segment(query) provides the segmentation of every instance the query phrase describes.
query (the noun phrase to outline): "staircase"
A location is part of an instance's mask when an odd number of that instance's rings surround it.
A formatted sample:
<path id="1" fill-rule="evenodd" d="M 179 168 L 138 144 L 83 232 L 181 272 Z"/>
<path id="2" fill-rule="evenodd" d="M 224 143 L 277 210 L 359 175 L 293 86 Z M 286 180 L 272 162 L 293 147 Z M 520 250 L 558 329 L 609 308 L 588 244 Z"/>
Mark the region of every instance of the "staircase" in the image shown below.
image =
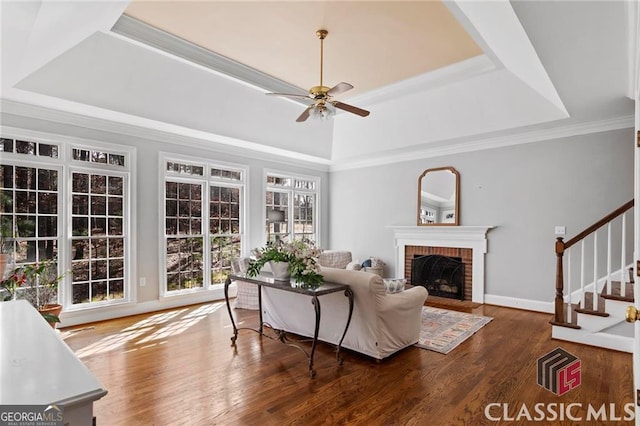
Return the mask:
<path id="1" fill-rule="evenodd" d="M 628 352 L 633 351 L 633 325 L 625 322 L 625 312 L 627 307 L 634 302 L 634 270 L 630 261 L 633 251 L 631 247 L 633 226 L 627 226 L 627 216 L 632 216 L 633 200 L 614 211 L 566 242 L 561 238 L 557 238 L 555 248 L 557 260 L 556 281 L 555 314 L 551 322 L 553 338 Z"/>

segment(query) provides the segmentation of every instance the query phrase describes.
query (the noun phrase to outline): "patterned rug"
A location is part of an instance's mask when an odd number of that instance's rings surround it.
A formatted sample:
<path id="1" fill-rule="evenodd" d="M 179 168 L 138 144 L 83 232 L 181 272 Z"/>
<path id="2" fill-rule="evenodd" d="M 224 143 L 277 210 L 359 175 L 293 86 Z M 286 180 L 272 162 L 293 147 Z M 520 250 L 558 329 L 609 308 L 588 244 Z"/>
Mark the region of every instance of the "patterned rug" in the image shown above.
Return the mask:
<path id="1" fill-rule="evenodd" d="M 480 329 L 490 322 L 494 318 L 447 310 L 424 306 L 422 309 L 422 325 L 419 342 L 415 346 L 444 354 L 448 353 Z"/>

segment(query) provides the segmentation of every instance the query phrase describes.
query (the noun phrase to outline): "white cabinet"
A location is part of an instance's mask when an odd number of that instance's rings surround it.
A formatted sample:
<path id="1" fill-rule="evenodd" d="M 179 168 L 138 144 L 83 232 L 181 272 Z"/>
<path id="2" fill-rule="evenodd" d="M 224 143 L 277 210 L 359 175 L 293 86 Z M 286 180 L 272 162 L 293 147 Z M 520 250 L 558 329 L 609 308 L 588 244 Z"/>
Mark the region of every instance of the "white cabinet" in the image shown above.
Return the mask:
<path id="1" fill-rule="evenodd" d="M 0 303 L 0 361 L 2 366 L 0 372 L 0 407 L 5 408 L 9 405 L 55 405 L 63 408 L 63 425 L 91 425 L 93 417 L 92 403 L 108 393 L 97 379 L 75 355 L 58 334 L 29 303 L 23 300 Z"/>

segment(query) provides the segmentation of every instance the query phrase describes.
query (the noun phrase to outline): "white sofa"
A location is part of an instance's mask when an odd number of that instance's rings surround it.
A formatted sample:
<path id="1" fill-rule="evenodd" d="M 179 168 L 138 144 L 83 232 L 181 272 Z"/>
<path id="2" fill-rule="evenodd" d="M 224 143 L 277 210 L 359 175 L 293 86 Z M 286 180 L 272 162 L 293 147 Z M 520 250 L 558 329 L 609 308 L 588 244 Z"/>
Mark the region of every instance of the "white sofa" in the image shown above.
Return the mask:
<path id="1" fill-rule="evenodd" d="M 375 274 L 364 272 L 322 267 L 322 273 L 326 282 L 330 282 L 349 285 L 354 295 L 354 308 L 350 326 L 343 342 L 343 347 L 372 357 L 379 360 L 417 342 L 419 337 L 421 325 L 421 309 L 428 295 L 426 288 L 417 286 L 399 293 L 387 294 L 381 278 Z M 263 320 L 276 328 L 304 336 L 312 337 L 315 323 L 314 307 L 309 296 L 264 287 L 262 300 Z M 348 314 L 348 299 L 342 292 L 320 296 L 321 316 L 319 340 L 334 344 L 338 343 L 344 330 Z"/>

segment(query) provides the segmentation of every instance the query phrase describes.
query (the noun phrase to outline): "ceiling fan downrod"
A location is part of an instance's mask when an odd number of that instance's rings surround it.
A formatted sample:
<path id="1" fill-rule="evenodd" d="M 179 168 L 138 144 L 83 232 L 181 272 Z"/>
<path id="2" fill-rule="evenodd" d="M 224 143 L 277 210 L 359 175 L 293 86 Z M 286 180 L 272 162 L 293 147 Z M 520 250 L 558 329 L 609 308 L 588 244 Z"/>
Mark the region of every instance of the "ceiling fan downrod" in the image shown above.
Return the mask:
<path id="1" fill-rule="evenodd" d="M 323 46 L 324 40 L 328 34 L 328 30 L 321 29 L 316 31 L 316 34 L 320 40 L 320 86 L 323 86 Z"/>

